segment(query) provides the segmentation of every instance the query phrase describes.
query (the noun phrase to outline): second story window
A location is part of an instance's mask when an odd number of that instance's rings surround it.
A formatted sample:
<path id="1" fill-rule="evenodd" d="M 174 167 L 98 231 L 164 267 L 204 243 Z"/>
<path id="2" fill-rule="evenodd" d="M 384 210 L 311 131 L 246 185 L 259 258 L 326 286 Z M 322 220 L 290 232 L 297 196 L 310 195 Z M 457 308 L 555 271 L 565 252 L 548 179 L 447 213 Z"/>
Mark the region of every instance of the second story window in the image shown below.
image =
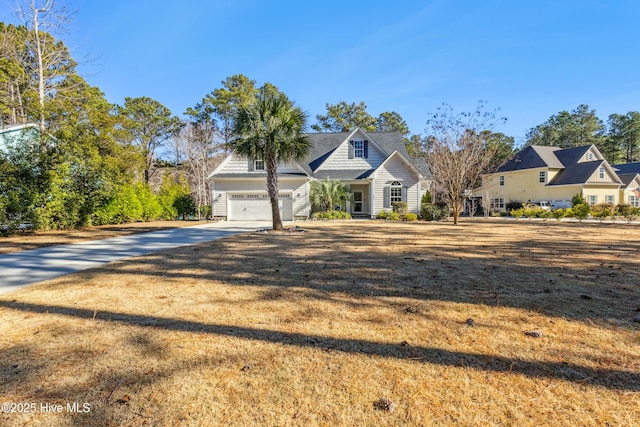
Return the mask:
<path id="1" fill-rule="evenodd" d="M 542 183 L 546 183 L 546 171 L 540 171 L 539 174 L 539 182 Z"/>
<path id="2" fill-rule="evenodd" d="M 354 141 L 354 157 L 359 158 L 363 158 L 364 156 L 364 142 L 362 141 Z"/>
<path id="3" fill-rule="evenodd" d="M 604 167 L 600 167 L 599 170 L 599 179 L 604 179 L 605 177 L 605 169 Z"/>
<path id="4" fill-rule="evenodd" d="M 500 186 L 504 186 L 505 184 L 505 177 L 503 176 L 499 176 L 499 184 Z"/>
<path id="5" fill-rule="evenodd" d="M 348 156 L 350 159 L 355 158 L 368 158 L 368 140 L 349 140 L 349 154 Z"/>
<path id="6" fill-rule="evenodd" d="M 265 169 L 265 167 L 264 160 L 260 159 L 258 160 L 254 160 L 254 170 L 257 171 L 264 171 Z"/>

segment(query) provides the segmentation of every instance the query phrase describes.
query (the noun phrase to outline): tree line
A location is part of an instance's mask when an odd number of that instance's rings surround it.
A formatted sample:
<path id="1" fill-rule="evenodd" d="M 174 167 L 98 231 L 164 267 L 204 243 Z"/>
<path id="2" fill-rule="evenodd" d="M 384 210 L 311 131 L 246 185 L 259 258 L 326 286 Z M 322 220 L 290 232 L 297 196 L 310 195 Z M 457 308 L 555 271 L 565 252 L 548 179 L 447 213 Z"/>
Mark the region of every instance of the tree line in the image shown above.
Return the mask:
<path id="1" fill-rule="evenodd" d="M 51 0 L 25 2 L 20 14 L 22 25 L 0 23 L 0 126 L 36 123 L 40 136 L 8 149 L 0 149 L 0 225 L 28 222 L 39 228 L 69 228 L 110 223 L 195 216 L 204 218 L 210 213 L 211 193 L 205 178 L 231 148 L 237 147 L 241 129 L 237 119 L 267 95 L 281 93 L 270 82 L 258 87 L 255 81 L 242 74 L 230 76 L 179 117 L 158 101 L 148 97 L 126 98 L 121 105 L 109 103 L 100 88 L 90 85 L 77 71 L 77 64 L 64 42 L 55 36 L 62 33 L 72 14 Z M 439 167 L 447 161 L 459 164 L 456 189 L 450 189 L 451 198 L 457 197 L 477 179 L 478 174 L 494 168 L 512 155 L 515 149 L 513 137 L 492 131 L 496 116 L 481 116 L 480 112 L 457 115 L 440 111 L 428 117 L 426 136 L 411 133 L 405 120 L 394 110 L 371 116 L 364 102 L 355 103 L 341 102 L 326 105 L 326 114 L 318 114 L 311 129 L 320 132 L 344 132 L 359 127 L 368 132 L 399 131 L 411 157 L 425 157 L 431 167 L 435 184 L 444 192 L 452 177 L 452 169 Z M 611 163 L 638 161 L 640 141 L 640 113 L 612 114 L 605 125 L 585 104 L 570 112 L 560 112 L 528 132 L 526 144 L 569 146 L 596 144 Z M 479 157 L 472 165 L 442 156 L 448 155 Z M 307 131 L 305 118 L 300 131 Z"/>
<path id="2" fill-rule="evenodd" d="M 237 134 L 236 117 L 239 111 L 247 108 L 260 99 L 260 91 L 280 92 L 269 82 L 258 88 L 255 81 L 241 74 L 230 76 L 179 117 L 158 101 L 148 97 L 127 97 L 121 105 L 109 103 L 101 89 L 89 84 L 77 71 L 77 64 L 64 42 L 55 36 L 62 33 L 72 14 L 51 0 L 24 2 L 19 16 L 24 25 L 0 23 L 0 125 L 4 128 L 19 124 L 36 123 L 39 137 L 28 132 L 28 137 L 0 149 L 0 224 L 13 226 L 26 222 L 37 228 L 50 229 L 191 216 L 203 217 L 210 214 L 211 194 L 206 178 L 231 147 Z M 366 111 L 366 105 L 341 103 L 332 106 L 327 103 L 327 115 L 319 117 L 315 128 L 325 131 L 343 131 L 357 125 L 368 131 L 398 129 L 406 136 L 409 132 L 406 123 L 396 112 L 384 113 L 374 120 Z"/>
<path id="3" fill-rule="evenodd" d="M 611 114 L 605 122 L 597 116 L 596 112 L 587 105 L 582 104 L 571 111 L 562 111 L 550 117 L 547 121 L 530 129 L 526 137 L 526 145 L 542 145 L 568 148 L 586 145 L 596 145 L 608 162 L 614 164 L 636 162 L 640 161 L 640 112 L 630 111 L 625 114 Z"/>

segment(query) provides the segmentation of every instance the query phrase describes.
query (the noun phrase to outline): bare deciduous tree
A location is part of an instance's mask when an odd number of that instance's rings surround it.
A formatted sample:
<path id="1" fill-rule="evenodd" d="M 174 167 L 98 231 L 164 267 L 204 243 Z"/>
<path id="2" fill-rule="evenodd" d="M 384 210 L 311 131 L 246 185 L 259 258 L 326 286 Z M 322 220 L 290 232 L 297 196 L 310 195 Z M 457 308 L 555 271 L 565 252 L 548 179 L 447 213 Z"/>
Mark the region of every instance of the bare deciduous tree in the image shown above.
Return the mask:
<path id="1" fill-rule="evenodd" d="M 56 91 L 64 77 L 74 72 L 76 64 L 72 59 L 65 45 L 54 40 L 52 34 L 64 32 L 74 13 L 67 10 L 64 5 L 60 6 L 53 0 L 28 0 L 18 1 L 17 15 L 25 24 L 29 31 L 30 36 L 28 42 L 35 59 L 35 68 L 34 73 L 36 77 L 39 108 L 39 121 L 41 129 L 44 129 L 46 124 L 45 103 L 47 96 Z"/>
<path id="2" fill-rule="evenodd" d="M 24 64 L 28 63 L 29 53 L 24 42 L 26 37 L 26 28 L 0 23 L 0 117 L 0 124 L 3 125 L 7 124 L 11 125 L 27 122 L 27 116 L 24 99 L 24 92 L 29 89 L 29 78 L 28 74 L 25 70 Z"/>
<path id="3" fill-rule="evenodd" d="M 186 166 L 188 171 L 187 176 L 192 195 L 195 200 L 199 219 L 201 219 L 201 206 L 211 206 L 211 193 L 207 179 L 208 174 L 221 162 L 222 154 L 216 153 L 218 145 L 219 133 L 213 121 L 202 122 L 192 123 L 185 125 L 179 133 L 172 140 L 177 157 L 182 160 L 182 164 Z"/>
<path id="4" fill-rule="evenodd" d="M 505 122 L 506 118 L 496 118 L 496 112 L 488 112 L 484 110 L 485 103 L 480 102 L 476 110 L 470 113 L 455 113 L 450 105 L 443 104 L 428 121 L 426 144 L 427 161 L 433 176 L 433 183 L 436 191 L 441 193 L 452 209 L 454 224 L 457 224 L 465 192 L 474 188 L 479 178 L 491 161 L 495 153 L 493 148 L 486 146 L 482 131 L 493 129 L 497 124 Z"/>

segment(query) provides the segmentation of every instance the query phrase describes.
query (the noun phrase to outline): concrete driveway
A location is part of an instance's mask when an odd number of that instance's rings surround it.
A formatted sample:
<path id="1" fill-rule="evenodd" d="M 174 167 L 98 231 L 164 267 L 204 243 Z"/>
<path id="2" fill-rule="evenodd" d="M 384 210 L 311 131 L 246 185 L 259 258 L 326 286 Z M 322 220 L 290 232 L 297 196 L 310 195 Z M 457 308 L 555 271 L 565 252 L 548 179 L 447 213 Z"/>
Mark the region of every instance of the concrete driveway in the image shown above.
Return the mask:
<path id="1" fill-rule="evenodd" d="M 0 294 L 7 293 L 28 285 L 99 266 L 114 261 L 177 247 L 210 241 L 240 233 L 254 232 L 258 229 L 271 229 L 271 222 L 219 222 L 132 235 L 70 244 L 53 246 L 22 252 L 0 255 Z"/>

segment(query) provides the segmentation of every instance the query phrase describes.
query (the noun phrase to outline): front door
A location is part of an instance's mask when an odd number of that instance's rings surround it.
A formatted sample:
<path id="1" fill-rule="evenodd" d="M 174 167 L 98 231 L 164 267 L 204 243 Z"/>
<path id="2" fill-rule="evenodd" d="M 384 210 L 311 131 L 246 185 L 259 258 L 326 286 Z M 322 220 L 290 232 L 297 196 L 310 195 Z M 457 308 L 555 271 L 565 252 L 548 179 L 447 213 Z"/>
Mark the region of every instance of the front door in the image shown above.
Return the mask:
<path id="1" fill-rule="evenodd" d="M 363 212 L 363 193 L 360 191 L 355 191 L 357 192 L 353 192 L 354 210 L 355 213 L 359 213 Z"/>

